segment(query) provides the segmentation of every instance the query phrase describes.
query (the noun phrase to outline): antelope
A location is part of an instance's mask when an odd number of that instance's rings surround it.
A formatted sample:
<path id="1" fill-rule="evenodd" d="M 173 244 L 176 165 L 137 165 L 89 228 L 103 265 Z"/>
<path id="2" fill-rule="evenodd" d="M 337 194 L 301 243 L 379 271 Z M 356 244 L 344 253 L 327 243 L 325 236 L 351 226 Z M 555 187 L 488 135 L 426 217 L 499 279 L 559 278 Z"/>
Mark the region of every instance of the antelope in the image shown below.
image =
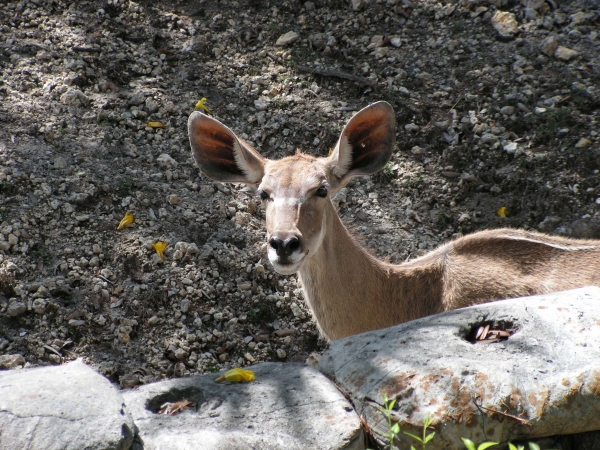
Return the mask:
<path id="1" fill-rule="evenodd" d="M 199 112 L 192 113 L 187 123 L 192 154 L 201 171 L 208 177 L 219 182 L 242 183 L 255 187 L 265 209 L 266 219 L 268 259 L 276 271 L 283 275 L 298 274 L 306 301 L 322 334 L 331 341 L 360 333 L 383 328 L 440 312 L 496 300 L 553 292 L 591 285 L 600 285 L 600 240 L 578 240 L 513 229 L 498 229 L 482 231 L 453 240 L 418 258 L 398 265 L 393 265 L 375 258 L 355 240 L 343 224 L 331 199 L 353 177 L 374 174 L 386 164 L 395 146 L 395 114 L 387 102 L 377 102 L 361 110 L 346 125 L 329 157 L 315 157 L 302 153 L 276 160 L 267 159 L 217 120 Z"/>

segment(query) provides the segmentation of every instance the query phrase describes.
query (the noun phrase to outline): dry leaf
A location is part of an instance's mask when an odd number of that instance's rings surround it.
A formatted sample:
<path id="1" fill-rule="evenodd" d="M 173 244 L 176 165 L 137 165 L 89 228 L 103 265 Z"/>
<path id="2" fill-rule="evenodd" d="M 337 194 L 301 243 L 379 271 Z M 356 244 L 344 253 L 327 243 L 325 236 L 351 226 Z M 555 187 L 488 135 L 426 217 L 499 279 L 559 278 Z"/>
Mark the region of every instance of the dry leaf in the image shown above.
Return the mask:
<path id="1" fill-rule="evenodd" d="M 190 407 L 196 406 L 195 404 L 189 400 L 185 398 L 177 402 L 168 402 L 163 404 L 157 413 L 160 414 L 171 415 L 175 415 L 181 412 Z"/>
<path id="2" fill-rule="evenodd" d="M 158 241 L 154 244 L 152 244 L 152 246 L 160 257 L 163 262 L 164 262 L 164 252 L 166 248 L 168 245 L 168 243 L 160 241 Z"/>
<path id="3" fill-rule="evenodd" d="M 205 106 L 206 98 L 203 98 L 197 102 L 195 106 L 195 110 L 203 109 L 206 113 L 212 115 L 212 112 Z"/>
<path id="4" fill-rule="evenodd" d="M 117 230 L 121 230 L 121 229 L 126 227 L 129 226 L 134 223 L 134 217 L 131 212 L 127 211 L 125 215 L 119 224 L 117 228 Z"/>
<path id="5" fill-rule="evenodd" d="M 496 212 L 497 215 L 501 217 L 507 217 L 508 211 L 506 207 L 500 207 Z"/>
<path id="6" fill-rule="evenodd" d="M 164 128 L 168 126 L 160 122 L 157 121 L 147 122 L 147 126 L 151 128 Z"/>
<path id="7" fill-rule="evenodd" d="M 239 368 L 233 368 L 215 380 L 217 383 L 225 381 L 232 382 L 240 382 L 242 381 L 247 382 L 251 382 L 255 380 L 255 374 L 251 370 L 247 370 Z"/>

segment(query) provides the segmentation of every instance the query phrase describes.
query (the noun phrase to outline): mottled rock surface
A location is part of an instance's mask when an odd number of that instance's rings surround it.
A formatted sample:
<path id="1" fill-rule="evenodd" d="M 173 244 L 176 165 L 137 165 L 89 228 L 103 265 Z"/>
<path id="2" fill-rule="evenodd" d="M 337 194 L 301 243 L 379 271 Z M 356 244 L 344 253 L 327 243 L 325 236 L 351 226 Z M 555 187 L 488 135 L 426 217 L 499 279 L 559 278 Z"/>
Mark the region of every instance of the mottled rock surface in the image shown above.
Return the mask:
<path id="1" fill-rule="evenodd" d="M 84 364 L 81 359 L 61 366 L 7 371 L 0 373 L 0 450 L 29 449 L 60 450 L 128 450 L 133 442 L 134 428 L 131 416 L 123 403 L 123 399 L 115 387 L 105 378 Z"/>
<path id="2" fill-rule="evenodd" d="M 437 435 L 426 447 L 431 450 L 455 448 L 462 448 L 461 436 L 477 442 L 490 441 L 505 442 L 519 438 L 529 439 L 558 434 L 578 433 L 600 429 L 600 324 L 600 287 L 590 287 L 566 292 L 497 302 L 444 313 L 379 331 L 367 333 L 332 342 L 330 350 L 324 354 L 318 367 L 334 381 L 352 400 L 359 415 L 364 416 L 380 443 L 386 442 L 387 423 L 380 410 L 384 397 L 397 400 L 393 416 L 403 430 L 420 436 L 424 418 L 430 415 Z M 487 325 L 491 328 L 509 331 L 512 335 L 505 341 L 490 343 L 471 343 L 478 328 Z M 407 435 L 400 434 L 396 442 L 403 449 L 414 443 Z"/>
<path id="3" fill-rule="evenodd" d="M 251 367 L 257 380 L 250 383 L 215 383 L 216 374 L 158 382 L 124 393 L 125 401 L 134 418 L 145 450 L 171 449 L 190 450 L 270 449 L 293 450 L 317 449 L 330 450 L 338 449 L 361 450 L 365 448 L 363 434 L 358 417 L 350 404 L 329 380 L 313 368 L 298 364 L 265 363 Z M 178 402 L 185 397 L 196 405 L 174 416 L 155 414 L 165 402 Z"/>

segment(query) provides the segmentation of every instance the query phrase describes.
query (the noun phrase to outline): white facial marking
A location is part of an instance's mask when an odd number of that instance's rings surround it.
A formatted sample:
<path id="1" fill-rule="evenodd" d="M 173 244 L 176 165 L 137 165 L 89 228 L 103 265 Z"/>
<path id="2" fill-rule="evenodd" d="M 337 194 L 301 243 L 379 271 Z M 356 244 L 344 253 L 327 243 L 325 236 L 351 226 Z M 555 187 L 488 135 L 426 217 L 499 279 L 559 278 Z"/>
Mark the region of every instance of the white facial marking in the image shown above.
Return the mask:
<path id="1" fill-rule="evenodd" d="M 274 198 L 273 201 L 273 205 L 277 207 L 278 206 L 283 206 L 288 205 L 295 206 L 300 205 L 307 199 L 304 197 L 299 198 L 291 197 L 282 197 L 278 198 Z"/>

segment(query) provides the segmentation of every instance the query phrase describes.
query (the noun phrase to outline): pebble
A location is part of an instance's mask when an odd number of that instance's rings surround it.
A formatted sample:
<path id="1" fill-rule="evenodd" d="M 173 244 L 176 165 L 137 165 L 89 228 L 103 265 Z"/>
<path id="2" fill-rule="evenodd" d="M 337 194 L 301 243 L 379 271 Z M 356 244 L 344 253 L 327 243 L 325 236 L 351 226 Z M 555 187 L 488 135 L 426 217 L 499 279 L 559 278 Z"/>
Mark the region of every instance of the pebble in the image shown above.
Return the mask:
<path id="1" fill-rule="evenodd" d="M 569 61 L 573 58 L 578 55 L 578 52 L 569 48 L 562 46 L 558 46 L 554 54 L 555 57 L 561 60 L 565 61 Z"/>
<path id="2" fill-rule="evenodd" d="M 518 31 L 518 23 L 516 19 L 515 14 L 508 12 L 499 10 L 492 16 L 491 21 L 492 25 L 501 37 L 506 38 L 513 38 Z"/>
<path id="3" fill-rule="evenodd" d="M 581 138 L 575 145 L 576 148 L 584 148 L 590 146 L 592 143 L 593 142 L 586 138 Z"/>
<path id="4" fill-rule="evenodd" d="M 550 57 L 554 55 L 558 47 L 558 42 L 554 36 L 551 35 L 542 40 L 540 44 L 540 48 L 541 52 Z"/>
<path id="5" fill-rule="evenodd" d="M 88 104 L 90 100 L 81 90 L 77 89 L 70 88 L 59 98 L 63 103 L 76 106 L 84 106 Z"/>
<path id="6" fill-rule="evenodd" d="M 295 42 L 299 39 L 300 35 L 297 32 L 293 31 L 289 31 L 278 38 L 275 44 L 275 45 L 279 46 L 283 46 L 291 44 Z"/>
<path id="7" fill-rule="evenodd" d="M 16 301 L 17 302 L 13 302 L 9 303 L 7 310 L 7 315 L 11 317 L 17 317 L 22 315 L 27 312 L 27 306 L 25 303 Z"/>
<path id="8" fill-rule="evenodd" d="M 26 361 L 22 355 L 18 354 L 6 354 L 4 355 L 0 355 L 0 370 L 9 370 L 24 366 L 26 363 Z"/>

